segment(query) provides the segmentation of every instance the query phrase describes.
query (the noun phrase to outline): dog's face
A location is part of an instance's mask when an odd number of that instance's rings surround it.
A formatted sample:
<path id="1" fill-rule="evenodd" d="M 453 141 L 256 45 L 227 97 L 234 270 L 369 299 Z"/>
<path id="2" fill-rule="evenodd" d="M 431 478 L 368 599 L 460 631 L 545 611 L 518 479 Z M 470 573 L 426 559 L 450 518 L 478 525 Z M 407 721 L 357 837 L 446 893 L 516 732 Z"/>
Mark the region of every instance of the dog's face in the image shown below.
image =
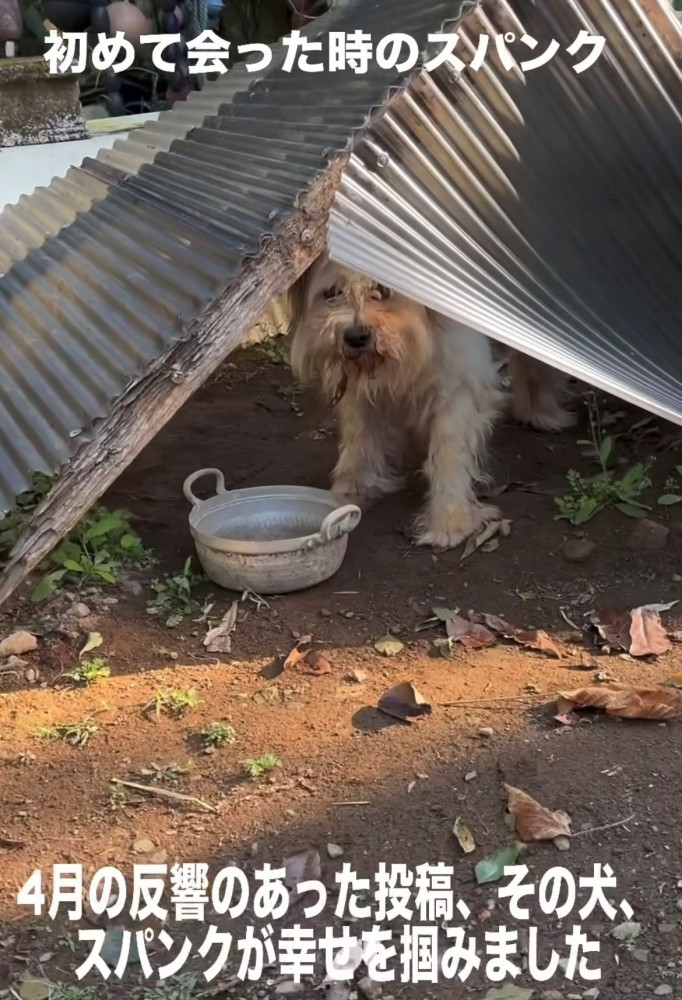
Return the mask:
<path id="1" fill-rule="evenodd" d="M 314 264 L 307 276 L 301 313 L 292 345 L 292 364 L 298 376 L 309 383 L 322 382 L 329 396 L 337 396 L 342 386 L 371 394 L 381 389 L 398 390 L 399 384 L 430 360 L 432 353 L 431 323 L 425 309 L 413 301 L 362 275 L 338 266 L 323 256 Z"/>

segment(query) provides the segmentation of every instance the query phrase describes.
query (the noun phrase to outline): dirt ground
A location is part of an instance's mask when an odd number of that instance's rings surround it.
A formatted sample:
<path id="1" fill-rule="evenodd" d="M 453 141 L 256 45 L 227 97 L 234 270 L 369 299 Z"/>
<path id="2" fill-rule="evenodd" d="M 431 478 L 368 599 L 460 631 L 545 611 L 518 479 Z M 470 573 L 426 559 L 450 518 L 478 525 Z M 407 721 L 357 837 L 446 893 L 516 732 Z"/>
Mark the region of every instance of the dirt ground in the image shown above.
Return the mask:
<path id="1" fill-rule="evenodd" d="M 76 989 L 67 989 L 90 948 L 78 939 L 78 928 L 107 925 L 36 916 L 16 904 L 16 892 L 36 868 L 49 879 L 53 864 L 82 864 L 87 877 L 108 864 L 128 873 L 133 862 L 234 864 L 249 873 L 303 850 L 317 850 L 334 911 L 334 876 L 345 864 L 369 879 L 385 864 L 454 866 L 454 893 L 472 912 L 449 922 L 474 936 L 483 966 L 463 981 L 385 982 L 382 997 L 483 997 L 503 984 L 486 975 L 485 934 L 503 925 L 519 931 L 517 991 L 490 993 L 499 1000 L 682 997 L 682 863 L 679 804 L 682 787 L 679 724 L 613 719 L 593 712 L 572 727 L 554 721 L 556 694 L 608 679 L 639 685 L 665 681 L 682 670 L 682 646 L 653 659 L 591 649 L 582 628 L 588 611 L 608 607 L 624 610 L 682 598 L 681 517 L 677 507 L 654 507 L 652 518 L 670 530 L 656 550 L 631 546 L 636 521 L 614 510 L 601 513 L 579 530 L 557 519 L 553 497 L 565 491 L 568 469 L 594 472 L 577 441 L 586 437 L 584 400 L 577 394 L 582 426 L 560 435 L 544 435 L 505 424 L 494 437 L 491 461 L 500 504 L 513 529 L 494 551 L 438 553 L 411 547 L 406 531 L 419 500 L 419 485 L 371 509 L 350 538 L 346 560 L 332 581 L 302 594 L 240 604 L 232 652 L 216 658 L 201 645 L 208 625 L 195 615 L 173 629 L 146 612 L 150 580 L 178 572 L 193 549 L 182 479 L 200 467 L 219 466 L 231 487 L 283 483 L 326 486 L 335 455 L 333 424 L 314 402 L 298 392 L 273 348 L 258 347 L 228 363 L 128 470 L 103 501 L 108 508 L 126 507 L 159 563 L 121 586 L 68 593 L 36 607 L 22 593 L 0 615 L 0 638 L 22 627 L 38 634 L 38 650 L 25 656 L 28 666 L 0 678 L 0 996 L 40 1000 L 21 977 L 63 985 L 51 995 L 58 1000 L 134 996 L 187 1000 L 204 995 L 265 998 L 299 992 L 272 966 L 255 983 L 236 980 L 241 956 L 233 948 L 224 971 L 209 984 L 191 980 L 216 959 L 193 954 L 177 978 L 164 984 L 147 980 L 133 963 L 121 982 L 92 974 Z M 584 886 L 570 915 L 544 914 L 531 896 L 529 921 L 514 918 L 496 883 L 477 885 L 473 870 L 479 861 L 515 840 L 505 820 L 505 783 L 524 790 L 550 809 L 569 812 L 575 836 L 564 854 L 551 841 L 532 846 L 523 857 L 535 885 L 548 869 L 563 865 L 578 879 L 610 864 L 618 881 L 606 897 L 630 902 L 638 937 L 620 942 L 611 933 L 628 915 L 577 912 L 591 894 Z M 481 650 L 456 646 L 448 659 L 433 644 L 446 634 L 442 622 L 420 630 L 435 606 L 501 615 L 519 628 L 547 630 L 562 654 L 560 659 L 505 641 Z M 617 440 L 624 467 L 653 455 L 653 487 L 645 496 L 653 503 L 680 457 L 675 430 L 613 400 L 599 399 L 599 414 Z M 547 982 L 534 982 L 527 971 L 528 927 L 538 927 L 540 968 L 547 966 L 552 948 L 567 958 L 566 936 L 575 924 L 600 948 L 585 960 L 602 978 L 568 980 L 561 970 Z M 395 722 L 375 710 L 381 694 L 400 681 L 412 682 L 432 706 L 431 715 L 412 725 Z M 79 690 L 63 682 L 88 632 L 99 631 L 112 676 Z M 280 665 L 298 637 L 309 633 L 332 667 L 321 677 Z M 200 704 L 179 719 L 141 711 L 163 689 L 195 689 Z M 35 738 L 40 728 L 91 718 L 100 726 L 84 746 Z M 197 744 L 197 733 L 216 721 L 230 722 L 237 741 L 206 754 Z M 114 786 L 116 777 L 196 797 L 216 811 Z M 242 761 L 274 753 L 281 764 L 260 782 L 246 777 Z M 178 945 L 186 935 L 199 947 L 207 928 L 172 919 L 165 926 Z M 213 621 L 239 596 L 202 584 L 198 596 L 211 599 Z M 465 855 L 451 832 L 458 817 L 473 833 L 477 850 Z M 566 542 L 580 537 L 597 545 L 581 562 L 567 560 Z M 395 655 L 380 656 L 373 644 L 390 633 L 404 645 Z M 157 939 L 150 949 L 152 965 L 166 965 L 170 952 Z M 345 922 L 328 912 L 312 920 L 318 931 Z M 305 976 L 299 995 L 313 997 L 322 976 Z M 681 628 L 675 607 L 661 616 L 667 629 Z M 372 924 L 363 918 L 345 921 L 356 933 Z M 298 907 L 283 923 L 306 922 Z M 396 921 L 394 941 L 399 948 L 404 921 Z M 237 940 L 243 919 L 229 927 Z M 79 602 L 81 619 L 66 609 Z M 206 918 L 226 929 L 225 917 Z"/>

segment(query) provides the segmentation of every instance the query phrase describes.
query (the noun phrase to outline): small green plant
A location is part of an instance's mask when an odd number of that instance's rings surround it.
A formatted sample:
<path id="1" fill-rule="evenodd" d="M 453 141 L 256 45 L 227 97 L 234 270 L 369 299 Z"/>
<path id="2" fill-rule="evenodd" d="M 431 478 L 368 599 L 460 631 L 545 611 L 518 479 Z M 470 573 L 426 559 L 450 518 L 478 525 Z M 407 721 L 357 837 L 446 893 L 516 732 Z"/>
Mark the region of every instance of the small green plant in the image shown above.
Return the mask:
<path id="1" fill-rule="evenodd" d="M 38 473 L 33 475 L 31 488 L 18 496 L 15 507 L 5 516 L 0 518 L 0 564 L 4 563 L 20 536 L 23 529 L 38 506 L 46 497 L 52 488 L 56 477 Z"/>
<path id="2" fill-rule="evenodd" d="M 31 595 L 31 600 L 37 603 L 49 598 L 63 583 L 72 583 L 80 586 L 89 583 L 114 585 L 118 583 L 117 571 L 124 566 L 141 568 L 150 566 L 153 562 L 151 554 L 144 547 L 140 538 L 130 527 L 130 514 L 121 510 L 110 512 L 103 508 L 96 508 L 81 520 L 74 530 L 50 555 L 48 563 L 52 568 L 43 576 Z"/>
<path id="3" fill-rule="evenodd" d="M 48 1000 L 99 1000 L 100 994 L 96 988 L 92 987 L 82 987 L 73 985 L 61 984 L 57 984 L 49 991 Z"/>
<path id="4" fill-rule="evenodd" d="M 569 470 L 567 477 L 569 489 L 567 493 L 554 499 L 559 511 L 557 518 L 568 520 L 572 525 L 579 526 L 592 519 L 597 513 L 611 506 L 631 517 L 643 517 L 651 508 L 641 503 L 639 497 L 651 484 L 648 464 L 637 464 L 621 476 L 617 476 L 611 467 L 615 443 L 615 439 L 612 435 L 602 436 L 599 412 L 595 397 L 588 397 L 588 413 L 590 425 L 590 440 L 577 442 L 588 447 L 587 455 L 599 465 L 601 471 L 595 476 L 585 479 L 575 470 Z"/>
<path id="5" fill-rule="evenodd" d="M 267 752 L 256 758 L 250 759 L 243 762 L 243 766 L 246 773 L 253 781 L 257 781 L 282 765 L 279 759 L 274 753 Z"/>
<path id="6" fill-rule="evenodd" d="M 236 733 L 234 728 L 230 724 L 219 722 L 214 722 L 199 734 L 202 744 L 207 747 L 213 747 L 218 748 L 233 743 L 236 739 Z"/>
<path id="7" fill-rule="evenodd" d="M 158 693 L 144 708 L 145 713 L 153 708 L 158 719 L 163 713 L 178 719 L 198 706 L 200 701 L 194 689 L 181 690 L 177 689 L 167 689 Z"/>
<path id="8" fill-rule="evenodd" d="M 76 684 L 83 685 L 89 685 L 103 678 L 107 678 L 111 675 L 111 671 L 105 659 L 101 658 L 85 659 L 73 670 L 66 673 L 65 677 Z"/>
<path id="9" fill-rule="evenodd" d="M 682 502 L 682 493 L 680 492 L 682 488 L 682 466 L 676 466 L 674 473 L 669 476 L 666 480 L 663 487 L 663 494 L 657 500 L 658 506 L 672 506 Z"/>
<path id="10" fill-rule="evenodd" d="M 127 806 L 127 797 L 125 789 L 123 786 L 116 784 L 112 784 L 109 796 L 109 807 L 112 812 L 117 812 L 124 811 Z"/>
<path id="11" fill-rule="evenodd" d="M 631 517 L 643 517 L 650 508 L 637 499 L 651 484 L 647 466 L 640 464 L 635 466 L 618 479 L 609 472 L 603 472 L 590 480 L 584 479 L 576 470 L 570 470 L 567 474 L 569 492 L 554 499 L 559 509 L 558 519 L 567 519 L 572 525 L 579 526 L 592 519 L 595 515 L 609 506 L 613 506 L 624 514 Z"/>
<path id="12" fill-rule="evenodd" d="M 140 773 L 140 777 L 152 783 L 165 784 L 176 784 L 194 771 L 195 765 L 193 761 L 189 761 L 183 765 L 175 763 L 171 763 L 166 765 L 158 765 L 152 762 L 149 768 L 142 769 Z"/>
<path id="13" fill-rule="evenodd" d="M 190 556 L 186 561 L 181 572 L 173 576 L 169 576 L 162 580 L 156 580 L 152 582 L 151 586 L 156 596 L 147 603 L 147 613 L 156 616 L 165 616 L 165 624 L 169 627 L 176 627 L 188 616 L 199 611 L 201 606 L 193 595 L 193 588 L 205 580 L 204 574 L 194 571 L 192 567 L 193 560 Z"/>
<path id="14" fill-rule="evenodd" d="M 81 722 L 71 723 L 48 727 L 43 727 L 37 734 L 38 738 L 49 740 L 54 740 L 61 739 L 74 746 L 85 746 L 89 741 L 91 737 L 99 731 L 99 726 L 94 722 L 88 718 Z"/>
<path id="15" fill-rule="evenodd" d="M 256 345 L 257 352 L 265 360 L 272 364 L 288 366 L 288 352 L 286 342 L 286 338 L 276 335 L 267 339 Z"/>
<path id="16" fill-rule="evenodd" d="M 180 976 L 158 987 L 146 988 L 143 995 L 143 1000 L 192 1000 L 199 995 L 199 978 L 192 974 L 188 974 Z"/>

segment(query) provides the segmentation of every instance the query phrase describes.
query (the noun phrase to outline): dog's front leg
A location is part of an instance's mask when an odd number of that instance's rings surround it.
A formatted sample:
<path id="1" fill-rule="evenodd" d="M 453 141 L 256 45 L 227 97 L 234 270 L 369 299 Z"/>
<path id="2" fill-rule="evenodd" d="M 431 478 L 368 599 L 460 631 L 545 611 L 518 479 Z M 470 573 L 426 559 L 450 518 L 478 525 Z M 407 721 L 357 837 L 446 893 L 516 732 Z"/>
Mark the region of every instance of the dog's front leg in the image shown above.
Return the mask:
<path id="1" fill-rule="evenodd" d="M 341 400 L 338 407 L 340 444 L 338 460 L 332 475 L 332 491 L 339 499 L 363 505 L 373 502 L 383 495 L 397 491 L 403 486 L 403 478 L 394 467 L 400 458 L 400 441 L 395 431 L 385 420 L 379 411 L 366 400 L 350 394 Z"/>
<path id="2" fill-rule="evenodd" d="M 474 487 L 479 471 L 479 460 L 495 414 L 493 406 L 487 407 L 477 393 L 468 386 L 460 386 L 453 398 L 437 400 L 431 424 L 428 454 L 424 469 L 429 485 L 429 494 L 426 508 L 417 520 L 415 543 L 440 548 L 454 548 L 489 522 L 500 517 L 497 507 L 481 505 L 477 500 Z"/>
<path id="3" fill-rule="evenodd" d="M 564 405 L 563 400 L 566 393 L 568 378 L 565 374 L 537 360 L 514 350 L 509 358 L 509 371 L 512 378 L 512 415 L 517 422 L 528 425 L 542 431 L 559 431 L 575 424 L 575 417 Z"/>

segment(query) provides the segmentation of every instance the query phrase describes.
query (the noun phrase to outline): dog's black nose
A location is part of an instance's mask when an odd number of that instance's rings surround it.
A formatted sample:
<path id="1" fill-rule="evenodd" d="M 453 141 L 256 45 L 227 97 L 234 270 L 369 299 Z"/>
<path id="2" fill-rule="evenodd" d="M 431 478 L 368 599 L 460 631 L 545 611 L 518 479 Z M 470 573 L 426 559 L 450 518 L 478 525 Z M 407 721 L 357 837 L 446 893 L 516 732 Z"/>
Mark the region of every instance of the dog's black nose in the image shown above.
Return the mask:
<path id="1" fill-rule="evenodd" d="M 359 349 L 366 347 L 369 343 L 371 339 L 371 332 L 367 327 L 361 326 L 348 329 L 344 332 L 344 341 L 350 348 Z"/>

